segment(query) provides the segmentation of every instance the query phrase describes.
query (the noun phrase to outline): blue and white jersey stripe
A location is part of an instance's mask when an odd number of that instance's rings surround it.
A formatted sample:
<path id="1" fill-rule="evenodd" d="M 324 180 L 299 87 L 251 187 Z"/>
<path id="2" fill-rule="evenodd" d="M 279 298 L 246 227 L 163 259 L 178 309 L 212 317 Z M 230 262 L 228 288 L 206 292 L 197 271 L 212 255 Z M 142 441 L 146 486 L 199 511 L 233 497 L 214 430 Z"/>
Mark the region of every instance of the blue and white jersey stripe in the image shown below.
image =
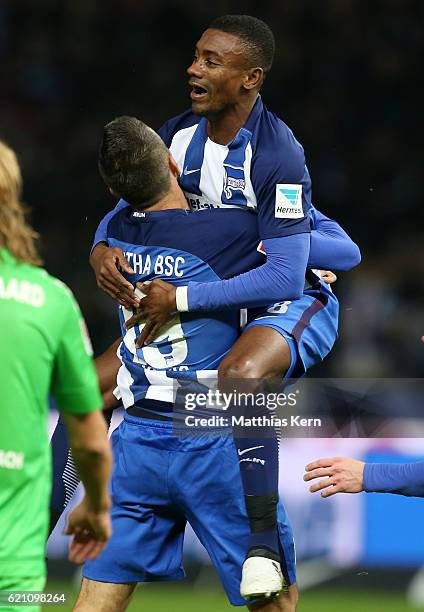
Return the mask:
<path id="1" fill-rule="evenodd" d="M 208 138 L 206 119 L 198 117 L 188 111 L 166 122 L 158 132 L 170 150 L 180 170 L 180 184 L 192 210 L 223 209 L 236 209 L 257 213 L 257 227 L 261 240 L 308 232 L 311 226 L 311 182 L 302 147 L 286 124 L 264 106 L 260 95 L 246 123 L 228 145 L 221 145 Z M 93 248 L 99 241 L 106 241 L 106 227 L 111 218 L 120 210 L 129 205 L 121 199 L 115 208 L 102 220 L 97 229 Z"/>
<path id="2" fill-rule="evenodd" d="M 237 133 L 233 140 L 225 146 L 217 143 L 208 138 L 206 118 L 197 117 L 189 111 L 167 122 L 158 132 L 170 150 L 180 170 L 180 185 L 192 210 L 201 210 L 217 208 L 237 208 L 257 212 L 259 233 L 262 239 L 273 238 L 310 231 L 310 225 L 308 213 L 311 205 L 311 188 L 309 174 L 306 167 L 303 149 L 293 135 L 292 131 L 277 117 L 266 109 L 259 97 L 245 125 Z M 294 195 L 291 199 L 284 198 L 287 193 Z"/>
<path id="3" fill-rule="evenodd" d="M 228 208 L 245 208 L 256 210 L 257 203 L 250 177 L 250 171 L 252 159 L 252 148 L 250 142 L 252 135 L 248 130 L 242 129 L 231 143 L 227 146 L 214 143 L 207 137 L 206 120 L 202 119 L 198 124 L 180 130 L 173 136 L 170 146 L 170 150 L 181 171 L 180 184 L 192 209 L 198 210 L 223 207 Z"/>

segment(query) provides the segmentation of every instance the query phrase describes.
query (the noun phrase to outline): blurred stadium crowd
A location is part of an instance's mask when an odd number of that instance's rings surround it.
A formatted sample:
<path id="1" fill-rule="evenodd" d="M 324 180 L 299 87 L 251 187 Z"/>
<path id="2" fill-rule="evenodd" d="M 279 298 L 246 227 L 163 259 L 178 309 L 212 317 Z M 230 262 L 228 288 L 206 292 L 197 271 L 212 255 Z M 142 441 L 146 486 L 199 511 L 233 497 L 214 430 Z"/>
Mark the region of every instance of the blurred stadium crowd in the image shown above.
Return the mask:
<path id="1" fill-rule="evenodd" d="M 342 335 L 332 357 L 314 375 L 347 376 L 421 376 L 424 347 L 418 341 L 423 332 L 422 317 L 424 254 L 421 244 L 421 206 L 423 198 L 423 127 L 417 87 L 424 44 L 423 20 L 424 4 L 418 0 L 287 0 L 276 2 L 216 0 L 213 4 L 185 0 L 36 0 L 2 0 L 0 7 L 0 134 L 19 154 L 25 180 L 25 200 L 33 210 L 32 223 L 42 234 L 42 249 L 47 269 L 67 282 L 75 292 L 86 316 L 97 354 L 119 334 L 113 304 L 97 290 L 87 261 L 91 238 L 100 217 L 115 204 L 97 174 L 97 149 L 104 123 L 121 114 L 134 114 L 154 127 L 188 107 L 186 68 L 191 59 L 195 42 L 214 16 L 227 13 L 250 13 L 270 23 L 277 40 L 276 60 L 262 92 L 266 104 L 287 122 L 304 146 L 314 186 L 314 202 L 322 211 L 340 221 L 362 249 L 363 262 L 359 269 L 340 279 L 336 290 L 342 301 Z"/>

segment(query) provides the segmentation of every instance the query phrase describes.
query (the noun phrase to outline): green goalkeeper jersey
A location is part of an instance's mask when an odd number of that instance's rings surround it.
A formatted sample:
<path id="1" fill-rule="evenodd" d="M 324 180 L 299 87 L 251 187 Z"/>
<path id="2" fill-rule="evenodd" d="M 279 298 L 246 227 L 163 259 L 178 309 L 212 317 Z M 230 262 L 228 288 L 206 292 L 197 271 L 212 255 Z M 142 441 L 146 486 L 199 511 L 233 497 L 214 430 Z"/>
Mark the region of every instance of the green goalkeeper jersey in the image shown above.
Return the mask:
<path id="1" fill-rule="evenodd" d="M 52 393 L 61 411 L 77 413 L 88 413 L 100 408 L 102 403 L 95 370 L 91 356 L 91 346 L 79 308 L 69 288 L 40 268 L 17 262 L 6 249 L 0 248 L 0 576 L 14 576 L 31 577 L 45 575 L 45 548 L 48 525 L 48 509 L 51 486 L 51 458 L 48 440 L 48 394 Z"/>

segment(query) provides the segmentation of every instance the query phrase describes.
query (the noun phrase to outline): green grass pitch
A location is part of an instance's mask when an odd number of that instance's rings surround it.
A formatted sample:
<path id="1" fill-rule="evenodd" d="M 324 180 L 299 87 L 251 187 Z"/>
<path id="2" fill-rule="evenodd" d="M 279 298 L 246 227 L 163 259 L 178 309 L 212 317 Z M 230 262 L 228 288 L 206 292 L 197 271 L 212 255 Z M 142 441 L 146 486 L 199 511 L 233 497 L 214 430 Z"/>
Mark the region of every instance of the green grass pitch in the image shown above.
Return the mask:
<path id="1" fill-rule="evenodd" d="M 164 585 L 148 585 L 139 587 L 132 602 L 128 608 L 129 612 L 149 612 L 153 610 L 157 612 L 226 612 L 237 609 L 242 610 L 246 608 L 236 608 L 229 605 L 221 589 L 194 589 L 181 585 L 162 584 Z M 302 593 L 299 601 L 298 612 L 415 612 L 424 611 L 424 607 L 417 608 L 407 605 L 404 595 L 391 592 L 363 592 L 329 590 L 325 591 L 321 589 L 317 591 L 312 590 Z M 67 603 L 59 606 L 51 605 L 43 607 L 43 612 L 53 611 L 70 612 L 76 597 L 76 591 L 69 591 L 69 585 L 50 583 L 46 591 L 67 592 Z"/>

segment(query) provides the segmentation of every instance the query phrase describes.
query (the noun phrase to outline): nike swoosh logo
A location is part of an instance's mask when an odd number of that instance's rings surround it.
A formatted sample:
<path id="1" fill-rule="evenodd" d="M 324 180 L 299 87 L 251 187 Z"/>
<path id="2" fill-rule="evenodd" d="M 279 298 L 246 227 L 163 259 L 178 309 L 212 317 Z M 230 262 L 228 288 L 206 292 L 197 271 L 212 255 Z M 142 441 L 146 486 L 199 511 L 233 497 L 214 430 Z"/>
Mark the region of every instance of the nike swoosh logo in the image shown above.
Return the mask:
<path id="1" fill-rule="evenodd" d="M 188 175 L 193 173 L 198 172 L 200 171 L 200 167 L 199 169 L 189 170 L 185 166 L 183 173 L 184 175 Z"/>
<path id="2" fill-rule="evenodd" d="M 238 455 L 241 456 L 247 452 L 248 452 L 252 450 L 261 449 L 259 448 L 264 448 L 264 445 L 259 445 L 261 446 L 257 446 L 245 449 L 241 451 L 242 450 L 238 449 Z"/>

